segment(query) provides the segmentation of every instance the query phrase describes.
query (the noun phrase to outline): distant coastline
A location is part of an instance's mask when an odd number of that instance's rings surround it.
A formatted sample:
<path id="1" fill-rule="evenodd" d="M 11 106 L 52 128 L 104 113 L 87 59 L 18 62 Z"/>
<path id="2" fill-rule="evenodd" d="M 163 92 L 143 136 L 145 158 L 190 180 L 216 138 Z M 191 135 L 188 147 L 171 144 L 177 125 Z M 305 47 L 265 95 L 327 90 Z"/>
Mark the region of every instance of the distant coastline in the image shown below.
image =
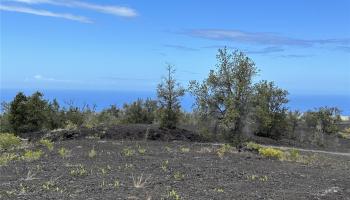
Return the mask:
<path id="1" fill-rule="evenodd" d="M 42 90 L 38 90 L 44 93 L 44 98 L 47 99 L 52 100 L 56 98 L 61 105 L 65 105 L 66 102 L 71 102 L 80 107 L 86 104 L 90 106 L 96 105 L 96 111 L 99 111 L 112 105 L 116 105 L 120 107 L 125 103 L 129 103 L 140 98 L 144 99 L 148 98 L 156 98 L 156 92 L 146 91 L 123 91 L 101 90 L 69 90 L 47 89 Z M 325 106 L 331 107 L 335 106 L 341 109 L 343 116 L 350 116 L 350 95 L 294 95 L 292 94 L 288 96 L 290 101 L 288 104 L 289 109 L 304 111 L 318 107 Z M 13 99 L 17 92 L 21 91 L 28 95 L 36 91 L 35 89 L 27 89 L 23 90 L 17 89 L 6 89 L 2 88 L 0 91 L 0 101 L 10 102 Z M 194 100 L 189 94 L 182 98 L 182 106 L 185 111 L 191 111 Z"/>

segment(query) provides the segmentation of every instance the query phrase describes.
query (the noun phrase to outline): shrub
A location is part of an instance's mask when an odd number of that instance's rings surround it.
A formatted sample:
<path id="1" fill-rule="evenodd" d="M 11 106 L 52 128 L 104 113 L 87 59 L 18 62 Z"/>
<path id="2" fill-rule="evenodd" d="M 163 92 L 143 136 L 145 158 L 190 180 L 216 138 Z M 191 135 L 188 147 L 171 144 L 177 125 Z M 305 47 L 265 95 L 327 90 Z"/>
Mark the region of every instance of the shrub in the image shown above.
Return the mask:
<path id="1" fill-rule="evenodd" d="M 87 171 L 83 165 L 79 165 L 79 166 L 71 170 L 70 171 L 70 175 L 75 176 L 85 176 L 87 175 Z"/>
<path id="2" fill-rule="evenodd" d="M 181 147 L 180 150 L 182 153 L 188 153 L 190 150 L 190 148 L 186 147 Z"/>
<path id="3" fill-rule="evenodd" d="M 319 108 L 314 110 L 310 110 L 305 113 L 304 112 L 303 118 L 305 122 L 308 127 L 317 130 L 315 131 L 320 131 L 324 133 L 335 133 L 339 131 L 339 127 L 337 125 L 341 120 L 340 115 L 340 111 L 338 108 L 334 107 L 321 107 Z"/>
<path id="4" fill-rule="evenodd" d="M 153 100 L 149 99 L 146 99 L 146 101 L 141 100 L 143 99 L 138 99 L 138 100 L 130 104 L 124 104 L 123 108 L 124 114 L 124 120 L 123 118 L 124 123 L 137 123 L 152 124 L 155 119 L 155 114 L 157 110 L 157 102 Z"/>
<path id="5" fill-rule="evenodd" d="M 225 145 L 221 145 L 221 146 L 217 151 L 218 156 L 221 158 L 223 158 L 224 155 L 228 152 L 232 151 L 233 147 L 232 146 L 228 144 L 223 144 Z"/>
<path id="6" fill-rule="evenodd" d="M 21 141 L 20 138 L 19 138 L 13 134 L 7 133 L 0 133 L 0 150 L 6 150 L 17 147 L 17 146 L 21 145 Z"/>
<path id="7" fill-rule="evenodd" d="M 260 155 L 265 156 L 263 157 L 273 158 L 282 159 L 284 154 L 284 152 L 278 149 L 269 147 L 263 147 L 258 150 Z"/>
<path id="8" fill-rule="evenodd" d="M 71 153 L 71 151 L 63 147 L 61 148 L 60 148 L 58 152 L 61 157 L 64 158 L 69 157 Z"/>
<path id="9" fill-rule="evenodd" d="M 124 148 L 122 152 L 125 157 L 129 157 L 134 155 L 135 153 L 135 151 L 133 149 L 129 148 Z"/>
<path id="10" fill-rule="evenodd" d="M 4 166 L 7 165 L 8 162 L 14 160 L 18 158 L 18 156 L 16 154 L 12 153 L 2 153 L 4 154 L 0 154 L 0 166 Z"/>
<path id="11" fill-rule="evenodd" d="M 251 142 L 246 143 L 246 146 L 248 150 L 257 151 L 259 151 L 260 147 L 261 148 L 263 147 L 261 145 L 254 142 L 253 142 L 249 141 Z"/>
<path id="12" fill-rule="evenodd" d="M 29 150 L 27 151 L 25 151 L 24 156 L 23 154 L 22 159 L 28 161 L 32 161 L 40 159 L 40 158 L 43 154 L 44 153 L 40 150 L 35 151 Z"/>
<path id="13" fill-rule="evenodd" d="M 95 149 L 93 149 L 95 148 L 91 149 L 88 155 L 91 159 L 92 158 L 96 157 L 97 153 Z"/>
<path id="14" fill-rule="evenodd" d="M 46 139 L 42 139 L 38 142 L 41 144 L 46 147 L 49 151 L 52 151 L 54 147 L 53 141 L 52 143 L 50 140 Z"/>

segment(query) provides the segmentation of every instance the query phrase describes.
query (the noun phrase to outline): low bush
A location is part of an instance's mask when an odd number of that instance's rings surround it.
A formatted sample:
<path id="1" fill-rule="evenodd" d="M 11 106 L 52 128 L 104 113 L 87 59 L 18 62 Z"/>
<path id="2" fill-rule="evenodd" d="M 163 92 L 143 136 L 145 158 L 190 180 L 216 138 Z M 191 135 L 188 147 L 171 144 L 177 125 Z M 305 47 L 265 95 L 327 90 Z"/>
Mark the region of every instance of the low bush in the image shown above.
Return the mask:
<path id="1" fill-rule="evenodd" d="M 18 156 L 16 154 L 12 153 L 2 153 L 4 154 L 0 154 L 0 166 L 4 166 L 7 165 L 8 162 L 14 160 L 18 158 Z"/>
<path id="2" fill-rule="evenodd" d="M 261 145 L 254 142 L 250 142 L 252 141 L 246 143 L 246 147 L 248 150 L 255 151 L 259 151 L 260 147 L 261 148 L 263 147 Z"/>
<path id="3" fill-rule="evenodd" d="M 25 151 L 24 156 L 23 154 L 22 159 L 28 161 L 32 161 L 40 159 L 40 158 L 43 154 L 44 153 L 40 150 L 35 151 L 31 150 L 27 150 L 29 151 Z"/>
<path id="4" fill-rule="evenodd" d="M 283 158 L 284 152 L 281 150 L 275 148 L 267 147 L 263 147 L 258 150 L 259 154 L 265 157 L 272 158 L 282 159 Z"/>
<path id="5" fill-rule="evenodd" d="M 60 148 L 58 152 L 61 157 L 64 158 L 69 157 L 71 153 L 71 151 L 63 147 L 61 148 Z"/>
<path id="6" fill-rule="evenodd" d="M 50 151 L 52 151 L 54 147 L 53 141 L 52 143 L 50 140 L 46 139 L 41 139 L 39 142 L 40 144 L 44 146 Z"/>
<path id="7" fill-rule="evenodd" d="M 220 158 L 224 158 L 223 157 L 227 152 L 231 152 L 233 148 L 232 146 L 228 144 L 223 144 L 225 145 L 221 145 L 221 147 L 217 150 L 217 154 Z"/>
<path id="8" fill-rule="evenodd" d="M 20 138 L 19 138 L 13 134 L 7 133 L 0 133 L 0 150 L 6 150 L 17 147 L 18 146 L 22 143 L 21 142 Z"/>

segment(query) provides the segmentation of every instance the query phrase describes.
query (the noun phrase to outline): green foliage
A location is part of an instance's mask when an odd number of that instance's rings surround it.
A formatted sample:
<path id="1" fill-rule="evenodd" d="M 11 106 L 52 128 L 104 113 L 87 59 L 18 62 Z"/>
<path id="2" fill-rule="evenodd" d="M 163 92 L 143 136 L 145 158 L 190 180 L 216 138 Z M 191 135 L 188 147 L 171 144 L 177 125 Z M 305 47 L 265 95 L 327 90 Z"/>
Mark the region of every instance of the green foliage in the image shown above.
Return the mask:
<path id="1" fill-rule="evenodd" d="M 180 181 L 184 179 L 185 175 L 178 171 L 176 171 L 173 176 L 175 180 Z"/>
<path id="2" fill-rule="evenodd" d="M 312 111 L 310 110 L 305 113 L 304 112 L 303 118 L 307 126 L 312 129 L 320 131 L 324 133 L 335 133 L 339 131 L 339 127 L 337 125 L 341 120 L 340 115 L 340 111 L 338 108 L 334 107 L 321 107 Z"/>
<path id="3" fill-rule="evenodd" d="M 153 100 L 149 99 L 146 99 L 146 101 L 141 100 L 143 99 L 138 99 L 138 100 L 130 104 L 124 104 L 123 108 L 124 114 L 124 123 L 141 123 L 150 124 L 155 120 L 155 116 L 157 109 L 157 102 Z"/>
<path id="4" fill-rule="evenodd" d="M 221 158 L 223 158 L 225 154 L 232 151 L 233 149 L 233 147 L 232 146 L 228 144 L 223 144 L 225 145 L 221 145 L 221 146 L 217 151 L 217 155 Z"/>
<path id="5" fill-rule="evenodd" d="M 12 130 L 16 133 L 30 132 L 37 131 L 41 130 L 44 126 L 46 121 L 46 114 L 48 106 L 48 102 L 42 99 L 43 95 L 39 92 L 35 92 L 32 96 L 27 97 L 21 92 L 15 96 L 14 100 L 10 103 L 9 114 L 9 121 L 11 125 Z"/>
<path id="6" fill-rule="evenodd" d="M 37 151 L 31 150 L 27 150 L 22 157 L 22 159 L 28 161 L 32 161 L 40 159 L 40 158 L 43 154 L 44 153 L 40 150 L 35 150 Z"/>
<path id="7" fill-rule="evenodd" d="M 179 194 L 173 189 L 171 191 L 170 190 L 168 195 L 169 199 L 176 200 L 180 200 L 181 198 Z"/>
<path id="8" fill-rule="evenodd" d="M 273 158 L 282 159 L 284 154 L 284 152 L 278 149 L 269 147 L 263 147 L 258 150 L 260 155 L 265 156 L 263 157 Z"/>
<path id="9" fill-rule="evenodd" d="M 73 168 L 75 169 L 70 170 L 70 175 L 79 177 L 83 176 L 87 176 L 88 174 L 88 173 L 84 166 L 82 165 L 78 165 L 80 166 Z"/>
<path id="10" fill-rule="evenodd" d="M 63 147 L 61 147 L 58 152 L 59 154 L 62 158 L 66 158 L 70 156 L 71 155 L 71 151 Z"/>
<path id="11" fill-rule="evenodd" d="M 184 96 L 185 90 L 177 82 L 175 78 L 175 70 L 172 65 L 167 65 L 167 76 L 163 78 L 162 82 L 158 85 L 157 90 L 158 99 L 160 106 L 159 110 L 160 120 L 160 126 L 164 128 L 175 129 L 178 124 L 180 117 L 181 112 L 180 97 Z"/>
<path id="12" fill-rule="evenodd" d="M 53 150 L 54 146 L 53 142 L 49 141 L 51 140 L 46 139 L 42 139 L 38 142 L 41 144 L 45 146 L 45 148 L 46 146 L 48 150 L 51 151 Z"/>
<path id="13" fill-rule="evenodd" d="M 135 153 L 135 151 L 133 149 L 129 148 L 124 148 L 122 152 L 122 153 L 125 157 L 129 157 L 134 155 Z"/>
<path id="14" fill-rule="evenodd" d="M 250 58 L 246 57 L 244 53 L 236 51 L 230 54 L 225 47 L 224 49 L 219 49 L 217 57 L 218 63 L 216 66 L 216 71 L 211 70 L 207 78 L 201 83 L 192 80 L 189 87 L 190 93 L 196 97 L 196 106 L 199 113 L 203 116 L 209 116 L 216 120 L 230 131 L 230 138 L 233 139 L 235 135 L 240 135 L 245 125 L 246 117 L 248 113 L 249 101 L 252 91 L 252 79 L 258 73 L 254 63 Z"/>
<path id="15" fill-rule="evenodd" d="M 0 166 L 6 166 L 8 163 L 9 162 L 13 160 L 15 160 L 19 157 L 16 154 L 12 153 L 3 153 L 1 154 L 0 155 Z"/>
<path id="16" fill-rule="evenodd" d="M 251 141 L 247 143 L 246 144 L 247 149 L 254 151 L 259 151 L 260 147 L 261 148 L 263 147 L 261 145 L 254 142 L 251 142 Z"/>
<path id="17" fill-rule="evenodd" d="M 96 157 L 97 153 L 95 149 L 93 147 L 89 152 L 88 156 L 91 158 L 92 158 Z"/>
<path id="18" fill-rule="evenodd" d="M 21 145 L 21 141 L 20 138 L 19 138 L 13 134 L 7 133 L 0 133 L 0 150 L 6 150 L 17 147 Z"/>
<path id="19" fill-rule="evenodd" d="M 283 132 L 287 131 L 286 110 L 285 104 L 289 102 L 287 98 L 288 93 L 286 90 L 282 90 L 275 86 L 273 82 L 262 81 L 255 85 L 255 91 L 253 99 L 253 103 L 254 109 L 253 117 L 256 127 L 255 134 L 261 136 L 275 138 L 279 138 Z"/>

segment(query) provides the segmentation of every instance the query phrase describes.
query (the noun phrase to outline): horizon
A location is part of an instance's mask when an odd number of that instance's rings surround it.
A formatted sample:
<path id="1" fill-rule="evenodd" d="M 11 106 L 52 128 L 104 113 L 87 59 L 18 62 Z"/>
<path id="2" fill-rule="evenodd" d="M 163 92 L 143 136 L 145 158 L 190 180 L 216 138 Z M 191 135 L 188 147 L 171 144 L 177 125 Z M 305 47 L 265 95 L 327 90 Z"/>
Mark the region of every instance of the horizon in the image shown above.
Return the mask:
<path id="1" fill-rule="evenodd" d="M 224 1 L 220 4 L 213 2 L 203 2 L 193 1 L 169 2 L 158 2 L 154 5 L 146 2 L 126 1 L 78 1 L 48 0 L 1 0 L 0 10 L 1 18 L 1 88 L 41 90 L 65 89 L 70 90 L 99 90 L 154 91 L 165 71 L 165 65 L 169 63 L 174 64 L 177 70 L 176 77 L 183 86 L 187 86 L 189 80 L 203 80 L 215 66 L 217 49 L 226 46 L 230 49 L 237 49 L 246 53 L 256 64 L 260 71 L 256 81 L 263 79 L 273 81 L 280 87 L 287 90 L 294 95 L 350 95 L 350 28 L 348 24 L 350 17 L 350 1 L 338 1 L 336 5 L 330 1 L 294 1 L 282 2 L 276 1 L 260 2 L 252 1 L 238 2 Z"/>

